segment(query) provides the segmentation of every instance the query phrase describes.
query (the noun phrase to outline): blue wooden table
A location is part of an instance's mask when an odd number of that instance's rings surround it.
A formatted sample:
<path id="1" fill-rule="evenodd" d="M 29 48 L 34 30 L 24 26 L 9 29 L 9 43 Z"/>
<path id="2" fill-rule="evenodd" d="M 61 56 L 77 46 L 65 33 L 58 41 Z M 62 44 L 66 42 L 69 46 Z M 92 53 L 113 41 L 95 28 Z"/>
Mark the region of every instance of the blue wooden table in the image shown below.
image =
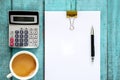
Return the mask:
<path id="1" fill-rule="evenodd" d="M 63 11 L 70 10 L 89 11 L 101 11 L 101 53 L 101 80 L 120 80 L 120 38 L 120 9 L 119 11 L 120 4 L 120 0 L 0 0 L 0 80 L 8 80 L 6 77 L 6 75 L 10 72 L 9 67 L 9 62 L 12 55 L 21 50 L 27 50 L 33 52 L 38 58 L 40 67 L 38 72 L 35 77 L 30 80 L 43 80 L 44 78 L 44 14 L 44 10 L 49 11 Z M 40 17 L 39 16 L 40 22 L 40 34 L 39 32 L 40 38 L 40 44 L 39 48 L 35 49 L 13 49 L 8 47 L 8 11 L 11 10 L 35 10 L 39 11 Z M 17 80 L 14 78 L 10 79 L 13 80 Z M 72 4 L 72 8 L 71 6 Z"/>

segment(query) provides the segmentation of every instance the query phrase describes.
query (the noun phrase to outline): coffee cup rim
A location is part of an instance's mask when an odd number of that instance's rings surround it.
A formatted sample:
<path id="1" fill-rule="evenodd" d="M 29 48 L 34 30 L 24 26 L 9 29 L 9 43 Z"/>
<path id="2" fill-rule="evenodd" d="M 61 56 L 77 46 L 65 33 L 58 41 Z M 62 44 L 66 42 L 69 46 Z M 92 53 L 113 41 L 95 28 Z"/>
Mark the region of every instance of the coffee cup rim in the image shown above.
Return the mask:
<path id="1" fill-rule="evenodd" d="M 37 57 L 31 52 L 27 51 L 20 51 L 16 53 L 15 53 L 12 57 L 10 61 L 9 68 L 10 66 L 10 70 L 13 76 L 18 79 L 25 79 L 26 80 L 32 78 L 34 75 L 35 77 L 36 72 L 37 73 L 39 66 Z M 34 72 L 32 72 L 34 73 L 29 76 L 23 77 L 22 77 L 15 74 L 12 68 L 12 63 L 15 57 L 21 54 L 24 54 L 22 53 L 26 54 L 31 55 L 34 59 L 36 63 L 36 67 Z"/>

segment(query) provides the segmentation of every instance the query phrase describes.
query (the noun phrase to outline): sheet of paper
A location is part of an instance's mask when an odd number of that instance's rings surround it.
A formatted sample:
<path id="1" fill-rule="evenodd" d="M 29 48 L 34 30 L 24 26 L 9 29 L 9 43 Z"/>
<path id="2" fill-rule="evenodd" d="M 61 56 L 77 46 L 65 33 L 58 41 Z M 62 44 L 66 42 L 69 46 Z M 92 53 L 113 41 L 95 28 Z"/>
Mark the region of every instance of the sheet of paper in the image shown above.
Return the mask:
<path id="1" fill-rule="evenodd" d="M 45 14 L 45 80 L 100 80 L 100 11 L 78 11 L 78 17 L 75 19 L 74 24 L 75 29 L 72 31 L 69 29 L 70 25 L 69 19 L 67 18 L 66 17 L 66 11 L 46 11 Z M 90 34 L 92 25 L 94 27 L 95 45 L 95 59 L 93 63 L 92 64 L 91 59 Z"/>

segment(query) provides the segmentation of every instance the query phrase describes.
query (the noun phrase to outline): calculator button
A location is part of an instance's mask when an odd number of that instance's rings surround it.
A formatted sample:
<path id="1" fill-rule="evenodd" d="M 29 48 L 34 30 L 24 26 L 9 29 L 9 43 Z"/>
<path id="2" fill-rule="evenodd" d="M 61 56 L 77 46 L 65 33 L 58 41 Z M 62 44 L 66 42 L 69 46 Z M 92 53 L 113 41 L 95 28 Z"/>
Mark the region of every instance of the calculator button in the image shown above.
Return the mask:
<path id="1" fill-rule="evenodd" d="M 24 35 L 25 38 L 28 38 L 28 35 Z"/>
<path id="2" fill-rule="evenodd" d="M 33 39 L 29 39 L 29 43 L 33 43 Z"/>
<path id="3" fill-rule="evenodd" d="M 11 31 L 10 34 L 13 34 L 13 31 Z"/>
<path id="4" fill-rule="evenodd" d="M 19 46 L 19 43 L 15 43 L 15 46 Z"/>
<path id="5" fill-rule="evenodd" d="M 31 29 L 30 27 L 30 31 L 33 31 L 32 27 Z"/>
<path id="6" fill-rule="evenodd" d="M 28 46 L 28 43 L 24 43 L 24 46 Z"/>
<path id="7" fill-rule="evenodd" d="M 29 39 L 29 45 L 32 46 L 33 44 L 33 39 Z"/>
<path id="8" fill-rule="evenodd" d="M 14 34 L 12 30 L 10 33 L 10 36 L 14 36 L 12 35 Z"/>
<path id="9" fill-rule="evenodd" d="M 33 35 L 29 35 L 29 38 L 32 39 L 33 37 Z"/>
<path id="10" fill-rule="evenodd" d="M 33 39 L 29 39 L 29 42 L 33 42 Z"/>
<path id="11" fill-rule="evenodd" d="M 34 32 L 30 31 L 29 34 L 32 35 L 33 33 Z"/>
<path id="12" fill-rule="evenodd" d="M 11 41 L 10 46 L 14 46 L 14 42 L 13 44 Z"/>
<path id="13" fill-rule="evenodd" d="M 23 35 L 20 35 L 20 38 L 23 38 Z"/>
<path id="14" fill-rule="evenodd" d="M 16 39 L 15 38 L 15 42 L 18 42 L 20 40 Z"/>
<path id="15" fill-rule="evenodd" d="M 10 38 L 10 42 L 14 42 L 14 38 Z"/>
<path id="16" fill-rule="evenodd" d="M 34 43 L 35 46 L 37 46 L 37 43 Z"/>
<path id="17" fill-rule="evenodd" d="M 34 38 L 37 38 L 39 36 L 35 35 L 34 34 Z"/>
<path id="18" fill-rule="evenodd" d="M 16 30 L 15 33 L 18 34 L 19 32 L 20 31 Z"/>
<path id="19" fill-rule="evenodd" d="M 20 33 L 23 34 L 23 30 L 20 30 Z"/>
<path id="20" fill-rule="evenodd" d="M 23 43 L 20 43 L 20 46 L 23 46 Z"/>
<path id="21" fill-rule="evenodd" d="M 29 42 L 29 45 L 32 46 L 33 46 L 33 42 Z"/>
<path id="22" fill-rule="evenodd" d="M 34 33 L 36 36 L 38 32 L 36 31 Z"/>
<path id="23" fill-rule="evenodd" d="M 28 42 L 28 39 L 24 39 L 24 42 Z"/>
<path id="24" fill-rule="evenodd" d="M 34 42 L 37 43 L 37 39 L 34 39 Z"/>
<path id="25" fill-rule="evenodd" d="M 24 33 L 27 34 L 28 34 L 28 30 L 25 30 Z"/>
<path id="26" fill-rule="evenodd" d="M 23 42 L 23 39 L 20 39 L 20 42 Z"/>
<path id="27" fill-rule="evenodd" d="M 20 37 L 18 36 L 20 35 L 15 35 L 16 38 Z"/>

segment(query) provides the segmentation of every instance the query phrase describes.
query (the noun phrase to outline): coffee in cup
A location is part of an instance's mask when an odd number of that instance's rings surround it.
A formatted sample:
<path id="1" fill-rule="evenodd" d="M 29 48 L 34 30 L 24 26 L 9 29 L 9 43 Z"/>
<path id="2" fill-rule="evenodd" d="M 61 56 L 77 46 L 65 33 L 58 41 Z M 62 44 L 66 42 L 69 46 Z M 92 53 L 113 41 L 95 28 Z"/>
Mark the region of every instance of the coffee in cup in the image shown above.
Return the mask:
<path id="1" fill-rule="evenodd" d="M 16 77 L 18 79 L 29 79 L 33 77 L 36 73 L 38 70 L 38 61 L 36 57 L 35 58 L 35 54 L 34 56 L 33 53 L 26 51 L 21 51 L 17 53 L 12 57 L 12 58 L 10 62 L 10 67 L 11 73 L 7 75 L 9 76 L 6 77 L 10 78 L 12 76 Z"/>

